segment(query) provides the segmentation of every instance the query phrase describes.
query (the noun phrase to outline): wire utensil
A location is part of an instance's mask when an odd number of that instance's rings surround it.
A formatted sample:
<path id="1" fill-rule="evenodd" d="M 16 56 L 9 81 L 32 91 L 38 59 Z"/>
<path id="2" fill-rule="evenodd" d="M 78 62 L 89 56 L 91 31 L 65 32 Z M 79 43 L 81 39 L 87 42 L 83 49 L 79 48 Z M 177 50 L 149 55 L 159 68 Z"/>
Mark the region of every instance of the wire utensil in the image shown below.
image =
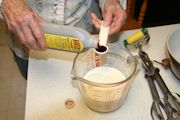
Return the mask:
<path id="1" fill-rule="evenodd" d="M 153 63 L 150 59 L 147 53 L 142 50 L 142 45 L 139 45 L 139 57 L 140 57 L 142 61 L 142 65 L 145 71 L 145 78 L 147 79 L 151 92 L 153 100 L 152 106 L 151 109 L 151 115 L 153 120 L 180 120 L 180 102 L 178 101 L 179 97 L 175 97 L 170 91 L 166 85 L 164 81 L 159 72 L 160 71 L 159 68 L 155 67 L 154 67 Z M 160 96 L 158 93 L 158 89 L 157 91 L 156 84 L 155 84 L 156 82 L 160 89 L 163 94 L 163 98 L 160 98 Z"/>

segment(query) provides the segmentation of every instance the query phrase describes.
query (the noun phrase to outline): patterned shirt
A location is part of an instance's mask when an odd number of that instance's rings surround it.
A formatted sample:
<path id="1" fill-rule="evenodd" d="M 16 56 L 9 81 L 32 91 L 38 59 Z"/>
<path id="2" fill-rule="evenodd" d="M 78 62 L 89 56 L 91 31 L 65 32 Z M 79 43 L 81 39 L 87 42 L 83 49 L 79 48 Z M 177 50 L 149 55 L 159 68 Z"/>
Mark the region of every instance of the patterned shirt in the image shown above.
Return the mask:
<path id="1" fill-rule="evenodd" d="M 60 24 L 64 24 L 69 25 L 69 24 L 73 25 L 80 20 L 83 15 L 84 17 L 84 15 L 89 7 L 90 7 L 92 0 L 27 0 L 27 1 L 33 9 L 35 11 L 42 17 L 47 20 L 51 22 L 57 23 Z"/>
<path id="2" fill-rule="evenodd" d="M 92 2 L 92 0 L 26 0 L 27 2 L 32 8 L 35 11 L 42 17 L 47 20 L 51 22 L 54 22 L 60 24 L 71 25 L 69 24 L 73 25 L 79 21 L 89 8 Z M 120 2 L 124 9 L 126 9 L 126 0 L 120 0 Z M 102 9 L 106 0 L 99 0 L 99 2 L 101 9 Z M 0 0 L 0 6 L 2 1 L 3 0 Z M 0 18 L 2 18 L 1 14 L 0 13 Z"/>

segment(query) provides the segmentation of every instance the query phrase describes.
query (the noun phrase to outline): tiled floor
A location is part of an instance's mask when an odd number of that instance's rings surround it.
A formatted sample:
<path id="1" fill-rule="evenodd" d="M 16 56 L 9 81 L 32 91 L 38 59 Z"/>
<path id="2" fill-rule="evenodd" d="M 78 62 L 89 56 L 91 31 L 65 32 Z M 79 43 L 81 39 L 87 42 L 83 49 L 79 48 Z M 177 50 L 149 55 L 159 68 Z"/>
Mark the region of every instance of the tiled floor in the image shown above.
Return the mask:
<path id="1" fill-rule="evenodd" d="M 18 69 L 16 64 L 13 59 L 12 53 L 11 52 L 4 41 L 4 23 L 3 25 L 1 21 L 0 24 L 0 120 L 24 120 L 25 106 L 26 87 L 26 82 L 27 82 L 21 75 Z"/>

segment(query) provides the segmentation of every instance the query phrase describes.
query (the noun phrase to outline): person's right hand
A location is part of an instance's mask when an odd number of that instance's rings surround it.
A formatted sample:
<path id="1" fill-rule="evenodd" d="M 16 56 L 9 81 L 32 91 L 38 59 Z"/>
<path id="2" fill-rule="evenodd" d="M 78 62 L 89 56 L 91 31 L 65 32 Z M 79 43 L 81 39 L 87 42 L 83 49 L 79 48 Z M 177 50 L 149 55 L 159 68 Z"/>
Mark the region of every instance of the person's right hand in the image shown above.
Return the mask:
<path id="1" fill-rule="evenodd" d="M 109 31 L 109 35 L 116 33 L 118 33 L 120 30 L 123 24 L 125 24 L 125 23 L 127 16 L 126 12 L 122 7 L 119 0 L 106 0 L 104 7 L 102 11 L 103 19 L 104 22 L 103 23 L 104 26 L 107 27 L 109 26 L 110 27 Z M 100 29 L 101 28 L 102 20 L 101 20 L 97 17 L 95 13 L 92 13 L 91 15 L 93 24 L 94 24 L 97 29 Z"/>
<path id="2" fill-rule="evenodd" d="M 4 0 L 1 7 L 1 11 L 4 18 L 7 24 L 9 30 L 17 35 L 22 43 L 27 47 L 30 49 L 39 50 L 44 50 L 46 49 L 46 45 L 43 31 L 42 31 L 39 23 L 42 19 L 23 1 L 25 0 Z"/>

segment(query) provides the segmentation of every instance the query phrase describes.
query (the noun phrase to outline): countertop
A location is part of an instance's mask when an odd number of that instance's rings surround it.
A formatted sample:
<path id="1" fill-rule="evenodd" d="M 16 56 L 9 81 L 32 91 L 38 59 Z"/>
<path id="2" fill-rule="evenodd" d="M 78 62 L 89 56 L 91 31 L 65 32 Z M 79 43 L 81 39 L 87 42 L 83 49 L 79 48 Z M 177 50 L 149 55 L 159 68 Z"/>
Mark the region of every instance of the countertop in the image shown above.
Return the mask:
<path id="1" fill-rule="evenodd" d="M 150 111 L 151 106 L 152 102 L 152 98 L 148 84 L 144 76 L 144 71 L 141 66 L 141 62 L 140 61 L 138 67 L 139 71 L 136 74 L 130 90 L 126 99 L 122 106 L 117 110 L 113 112 L 107 113 L 101 113 L 95 112 L 88 108 L 85 104 L 78 89 L 72 85 L 71 74 L 70 74 L 72 66 L 73 61 L 76 54 L 74 53 L 48 49 L 47 51 L 41 52 L 31 50 L 30 52 L 28 74 L 27 86 L 25 114 L 25 120 L 151 120 Z M 180 24 L 173 24 L 169 25 L 154 27 L 147 28 L 149 32 L 151 38 L 148 44 L 142 48 L 148 54 L 151 60 L 155 60 L 160 61 L 166 57 L 166 41 L 170 33 L 178 28 L 180 28 Z M 155 66 L 160 68 L 160 73 L 171 92 L 176 92 L 180 93 L 180 82 L 173 75 L 169 69 L 168 70 L 164 69 L 161 65 L 153 63 Z M 136 29 L 118 33 L 115 38 L 118 40 L 116 43 L 122 46 L 122 41 L 140 29 Z M 71 109 L 67 109 L 65 106 L 65 101 L 70 98 L 75 101 L 75 107 Z M 131 53 L 133 54 L 137 54 L 138 50 Z"/>

